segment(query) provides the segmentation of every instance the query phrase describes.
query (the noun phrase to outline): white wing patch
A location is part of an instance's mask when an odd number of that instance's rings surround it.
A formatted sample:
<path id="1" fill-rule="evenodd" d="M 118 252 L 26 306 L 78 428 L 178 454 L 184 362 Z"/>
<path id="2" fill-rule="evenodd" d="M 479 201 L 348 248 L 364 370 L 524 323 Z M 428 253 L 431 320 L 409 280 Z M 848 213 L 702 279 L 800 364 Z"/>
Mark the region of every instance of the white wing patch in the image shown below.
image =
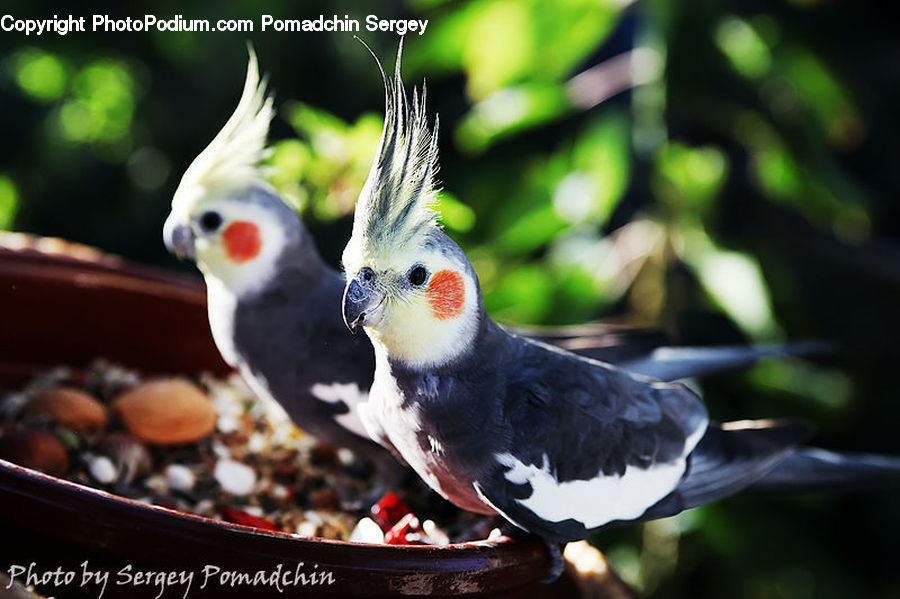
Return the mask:
<path id="1" fill-rule="evenodd" d="M 616 520 L 631 520 L 640 517 L 650 507 L 670 493 L 678 484 L 685 471 L 687 455 L 692 451 L 706 430 L 705 422 L 686 439 L 684 453 L 673 462 L 656 465 L 646 470 L 632 466 L 627 467 L 623 476 L 608 476 L 601 473 L 594 479 L 559 482 L 552 474 L 546 453 L 542 466 L 526 465 L 509 453 L 495 455 L 500 463 L 511 469 L 504 475 L 510 483 L 517 484 L 531 483 L 533 493 L 529 498 L 515 500 L 541 518 L 549 522 L 559 522 L 570 518 L 582 523 L 588 530 Z"/>
<path id="2" fill-rule="evenodd" d="M 336 416 L 335 420 L 343 427 L 358 435 L 368 439 L 370 436 L 360 417 L 359 407 L 367 401 L 368 393 L 361 390 L 357 383 L 334 383 L 330 384 L 316 383 L 310 389 L 310 393 L 319 400 L 331 403 L 336 403 L 342 401 L 350 408 L 347 413 Z"/>

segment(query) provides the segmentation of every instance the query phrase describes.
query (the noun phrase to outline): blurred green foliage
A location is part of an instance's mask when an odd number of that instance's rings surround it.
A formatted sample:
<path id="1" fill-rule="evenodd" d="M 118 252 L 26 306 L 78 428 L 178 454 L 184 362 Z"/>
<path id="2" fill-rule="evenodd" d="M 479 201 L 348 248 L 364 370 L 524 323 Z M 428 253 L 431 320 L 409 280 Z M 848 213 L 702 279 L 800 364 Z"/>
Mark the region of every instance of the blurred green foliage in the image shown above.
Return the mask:
<path id="1" fill-rule="evenodd" d="M 427 33 L 406 38 L 404 77 L 409 85 L 428 77 L 428 110 L 440 113 L 443 188 L 438 201 L 446 228 L 467 250 L 479 274 L 489 311 L 502 322 L 571 323 L 606 317 L 662 327 L 683 343 L 730 343 L 820 337 L 834 340 L 842 350 L 824 359 L 775 361 L 703 383 L 702 389 L 715 418 L 806 417 L 821 424 L 817 445 L 900 454 L 894 368 L 900 357 L 900 235 L 897 59 L 900 53 L 894 22 L 880 8 L 817 0 L 782 3 L 628 0 L 414 0 L 379 5 L 379 16 L 429 18 Z M 299 210 L 316 236 L 325 258 L 335 264 L 349 232 L 350 216 L 379 139 L 383 103 L 380 77 L 366 51 L 347 34 L 87 34 L 59 38 L 0 37 L 0 227 L 63 236 L 140 260 L 190 270 L 164 254 L 160 228 L 181 172 L 222 125 L 241 89 L 247 36 L 251 38 L 276 92 L 279 117 L 273 125 L 272 181 Z M 897 494 L 796 498 L 739 497 L 668 520 L 606 533 L 595 539 L 627 580 L 652 597 L 900 597 L 894 542 L 900 530 Z M 134 10 L 196 18 L 258 18 L 261 11 L 292 19 L 346 13 L 360 20 L 375 9 L 359 1 L 295 3 L 195 2 L 141 2 Z M 398 38 L 361 33 L 386 65 L 392 65 Z M 11 2 L 6 11 L 53 15 L 52 1 Z"/>
<path id="2" fill-rule="evenodd" d="M 53 104 L 53 110 L 47 117 L 47 126 L 53 139 L 60 142 L 88 146 L 98 151 L 99 156 L 120 161 L 129 155 L 132 149 L 128 140 L 135 103 L 135 83 L 132 71 L 124 61 L 105 58 L 96 59 L 77 66 L 68 64 L 63 55 L 50 53 L 34 47 L 26 47 L 14 53 L 9 60 L 15 82 L 22 93 L 39 103 Z"/>
<path id="3" fill-rule="evenodd" d="M 16 188 L 13 182 L 8 176 L 0 175 L 0 229 L 7 229 L 11 227 L 18 208 L 18 196 Z"/>
<path id="4" fill-rule="evenodd" d="M 292 102 L 284 106 L 282 113 L 301 138 L 284 141 L 276 145 L 272 160 L 274 183 L 288 198 L 295 198 L 300 212 L 309 212 L 320 220 L 332 220 L 352 213 L 359 192 L 371 167 L 373 148 L 377 146 L 380 137 L 382 120 L 374 114 L 366 114 L 351 125 L 325 111 L 316 109 L 298 102 Z"/>

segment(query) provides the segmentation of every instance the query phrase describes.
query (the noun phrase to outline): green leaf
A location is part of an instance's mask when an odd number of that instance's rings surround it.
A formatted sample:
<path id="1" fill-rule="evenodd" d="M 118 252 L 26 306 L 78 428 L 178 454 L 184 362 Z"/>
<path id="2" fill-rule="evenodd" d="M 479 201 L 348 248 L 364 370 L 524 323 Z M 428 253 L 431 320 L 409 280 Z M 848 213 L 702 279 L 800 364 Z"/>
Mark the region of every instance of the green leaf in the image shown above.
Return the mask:
<path id="1" fill-rule="evenodd" d="M 800 168 L 796 161 L 789 151 L 782 144 L 774 144 L 758 152 L 753 162 L 754 172 L 762 188 L 771 196 L 782 198 L 797 198 L 802 195 L 803 183 L 800 173 Z"/>
<path id="2" fill-rule="evenodd" d="M 295 101 L 291 101 L 286 105 L 284 109 L 287 115 L 287 119 L 298 133 L 312 135 L 321 130 L 344 131 L 348 128 L 347 124 L 338 117 L 324 110 L 318 109 L 304 103 Z"/>
<path id="3" fill-rule="evenodd" d="M 548 204 L 538 207 L 528 212 L 510 224 L 500 235 L 495 244 L 510 253 L 524 253 L 538 248 L 548 243 L 561 231 L 566 228 L 566 223 L 557 216 L 552 206 Z"/>
<path id="4" fill-rule="evenodd" d="M 525 82 L 559 83 L 560 79 L 572 75 L 571 71 L 602 43 L 611 32 L 623 7 L 622 3 L 609 0 L 566 0 L 550 3 L 539 0 L 477 0 L 457 7 L 433 20 L 429 30 L 412 57 L 413 67 L 420 70 L 426 64 L 430 71 L 463 69 L 468 77 L 468 93 L 475 101 L 482 101 L 501 89 Z"/>
<path id="5" fill-rule="evenodd" d="M 745 77 L 752 79 L 756 79 L 768 73 L 772 63 L 772 58 L 769 46 L 749 22 L 734 16 L 727 16 L 718 25 L 715 32 L 715 40 L 718 47 L 727 57 L 736 71 Z"/>
<path id="6" fill-rule="evenodd" d="M 695 271 L 703 287 L 729 317 L 748 334 L 757 339 L 770 339 L 781 334 L 773 315 L 770 294 L 758 262 L 754 257 L 737 252 L 724 250 L 715 246 L 701 229 L 686 231 L 684 259 Z"/>
<path id="7" fill-rule="evenodd" d="M 17 84 L 22 91 L 33 99 L 40 102 L 52 102 L 62 97 L 67 87 L 67 74 L 66 69 L 61 60 L 56 56 L 36 48 L 28 48 L 18 52 L 13 59 L 14 76 Z"/>
<path id="8" fill-rule="evenodd" d="M 135 79 L 127 65 L 120 61 L 105 58 L 90 62 L 73 76 L 72 93 L 55 112 L 56 131 L 64 141 L 77 144 L 95 144 L 95 148 L 106 148 L 106 156 L 116 161 L 125 160 L 130 154 L 130 134 L 137 92 Z"/>
<path id="9" fill-rule="evenodd" d="M 312 159 L 310 147 L 302 141 L 294 139 L 279 141 L 272 147 L 272 154 L 267 163 L 275 170 L 272 176 L 273 183 L 295 182 L 302 178 Z"/>
<path id="10" fill-rule="evenodd" d="M 852 396 L 853 384 L 850 378 L 844 373 L 838 370 L 826 368 L 794 359 L 779 358 L 762 361 L 753 367 L 746 375 L 755 386 L 787 392 L 807 400 L 825 411 L 836 412 L 848 407 Z"/>
<path id="11" fill-rule="evenodd" d="M 708 210 L 723 184 L 728 168 L 726 156 L 721 150 L 711 145 L 694 148 L 675 142 L 669 142 L 663 148 L 659 155 L 657 163 L 657 178 L 654 186 L 659 196 L 679 212 L 698 212 L 702 214 Z"/>
<path id="12" fill-rule="evenodd" d="M 18 192 L 14 183 L 11 178 L 5 175 L 0 175 L 0 229 L 10 230 L 19 206 L 19 199 Z"/>
<path id="13" fill-rule="evenodd" d="M 468 206 L 460 201 L 447 191 L 441 191 L 438 195 L 436 205 L 437 210 L 441 213 L 441 222 L 447 229 L 462 233 L 470 231 L 474 226 L 476 222 L 476 216 L 473 210 Z"/>
<path id="14" fill-rule="evenodd" d="M 554 313 L 562 316 L 562 318 L 553 319 L 563 324 L 578 324 L 592 319 L 599 310 L 610 307 L 612 303 L 603 294 L 599 293 L 597 283 L 592 274 L 578 268 L 569 268 L 564 271 L 555 273 L 557 277 L 556 288 L 556 297 L 554 301 Z"/>
<path id="15" fill-rule="evenodd" d="M 475 18 L 471 22 L 462 55 L 462 63 L 468 75 L 468 89 L 471 98 L 482 99 L 503 87 L 521 79 L 534 63 L 538 49 L 528 2 L 509 0 L 496 0 L 488 2 L 480 2 Z"/>
<path id="16" fill-rule="evenodd" d="M 537 264 L 522 264 L 518 265 L 507 265 L 494 288 L 485 295 L 485 305 L 491 315 L 504 322 L 524 323 L 538 323 L 543 321 L 553 306 L 553 281 L 546 269 Z"/>
<path id="17" fill-rule="evenodd" d="M 785 52 L 780 66 L 785 76 L 795 87 L 828 138 L 834 144 L 840 146 L 856 143 L 865 131 L 861 117 L 843 84 L 820 58 L 806 48 L 795 47 Z"/>
<path id="18" fill-rule="evenodd" d="M 558 215 L 568 222 L 575 224 L 590 222 L 602 225 L 606 223 L 624 193 L 628 183 L 630 150 L 628 123 L 622 115 L 615 114 L 588 125 L 584 134 L 576 141 L 572 154 L 570 170 L 555 186 L 553 198 L 554 207 Z"/>
<path id="19" fill-rule="evenodd" d="M 456 143 L 464 151 L 471 153 L 480 153 L 497 141 L 511 136 L 517 133 L 561 116 L 569 109 L 568 101 L 564 90 L 561 86 L 549 84 L 531 83 L 506 88 L 496 92 L 474 106 L 471 111 L 462 118 L 455 132 Z"/>

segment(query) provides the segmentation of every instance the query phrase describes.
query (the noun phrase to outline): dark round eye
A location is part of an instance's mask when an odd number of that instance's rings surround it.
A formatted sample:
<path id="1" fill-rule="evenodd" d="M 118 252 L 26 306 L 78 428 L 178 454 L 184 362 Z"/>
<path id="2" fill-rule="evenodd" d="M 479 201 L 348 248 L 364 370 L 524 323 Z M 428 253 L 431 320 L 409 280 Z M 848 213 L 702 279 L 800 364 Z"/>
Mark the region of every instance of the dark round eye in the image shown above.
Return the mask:
<path id="1" fill-rule="evenodd" d="M 222 225 L 223 219 L 219 213 L 214 211 L 207 211 L 202 214 L 199 219 L 200 227 L 206 232 L 214 232 Z"/>
<path id="2" fill-rule="evenodd" d="M 375 274 L 373 270 L 365 266 L 361 271 L 361 273 L 363 280 L 369 282 L 373 280 L 375 276 Z"/>
<path id="3" fill-rule="evenodd" d="M 412 285 L 417 286 L 422 285 L 425 281 L 427 277 L 427 272 L 424 266 L 418 265 L 411 269 L 408 275 L 408 279 Z"/>

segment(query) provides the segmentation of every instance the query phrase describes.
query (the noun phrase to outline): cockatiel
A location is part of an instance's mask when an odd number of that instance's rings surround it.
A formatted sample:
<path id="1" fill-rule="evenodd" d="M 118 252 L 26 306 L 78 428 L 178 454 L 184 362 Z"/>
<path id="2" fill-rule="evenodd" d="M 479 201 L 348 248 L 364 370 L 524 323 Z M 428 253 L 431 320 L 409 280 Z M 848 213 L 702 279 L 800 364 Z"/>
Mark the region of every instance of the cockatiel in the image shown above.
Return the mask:
<path id="1" fill-rule="evenodd" d="M 881 475 L 900 480 L 900 460 L 870 456 L 850 456 L 797 447 L 810 433 L 801 425 L 763 421 L 712 424 L 700 399 L 685 386 L 657 381 L 511 333 L 495 323 L 484 311 L 478 277 L 462 249 L 440 229 L 433 208 L 438 155 L 437 134 L 430 132 L 425 113 L 425 95 L 414 92 L 410 105 L 399 76 L 399 61 L 393 81 L 386 79 L 386 118 L 378 153 L 357 205 L 352 236 L 342 255 L 348 281 L 343 300 L 343 318 L 352 331 L 364 326 L 377 355 L 375 379 L 364 412 L 371 436 L 400 454 L 433 489 L 461 508 L 484 514 L 499 514 L 515 526 L 554 543 L 572 542 L 610 525 L 670 516 L 752 486 L 777 490 L 800 490 L 877 480 Z"/>
<path id="2" fill-rule="evenodd" d="M 226 362 L 238 369 L 254 391 L 271 409 L 280 405 L 301 428 L 330 444 L 349 448 L 391 470 L 394 460 L 368 437 L 355 408 L 366 399 L 375 368 L 370 343 L 347 335 L 338 309 L 345 284 L 342 275 L 324 263 L 302 221 L 267 182 L 260 162 L 266 154 L 266 137 L 274 113 L 273 102 L 260 80 L 256 56 L 251 52 L 243 92 L 236 109 L 217 136 L 186 170 L 173 198 L 171 211 L 164 226 L 164 243 L 175 255 L 193 258 L 205 277 L 208 295 L 209 320 L 216 344 Z M 571 329 L 544 331 L 552 341 L 604 359 L 626 363 L 635 371 L 677 378 L 696 376 L 727 368 L 745 366 L 761 356 L 804 352 L 803 346 L 751 348 L 659 348 L 661 335 L 645 330 L 590 325 Z"/>
<path id="3" fill-rule="evenodd" d="M 260 82 L 256 57 L 251 49 L 245 84 L 238 106 L 219 133 L 187 169 L 174 195 L 171 211 L 164 225 L 164 243 L 175 255 L 194 259 L 204 276 L 207 288 L 209 323 L 217 346 L 226 362 L 235 368 L 271 410 L 280 405 L 303 430 L 335 446 L 346 447 L 390 470 L 396 461 L 368 437 L 353 409 L 367 395 L 374 365 L 370 346 L 348 338 L 337 307 L 345 283 L 341 275 L 322 261 L 310 236 L 297 214 L 266 181 L 261 162 L 267 153 L 266 138 L 274 112 L 272 96 L 267 96 L 265 82 Z"/>

